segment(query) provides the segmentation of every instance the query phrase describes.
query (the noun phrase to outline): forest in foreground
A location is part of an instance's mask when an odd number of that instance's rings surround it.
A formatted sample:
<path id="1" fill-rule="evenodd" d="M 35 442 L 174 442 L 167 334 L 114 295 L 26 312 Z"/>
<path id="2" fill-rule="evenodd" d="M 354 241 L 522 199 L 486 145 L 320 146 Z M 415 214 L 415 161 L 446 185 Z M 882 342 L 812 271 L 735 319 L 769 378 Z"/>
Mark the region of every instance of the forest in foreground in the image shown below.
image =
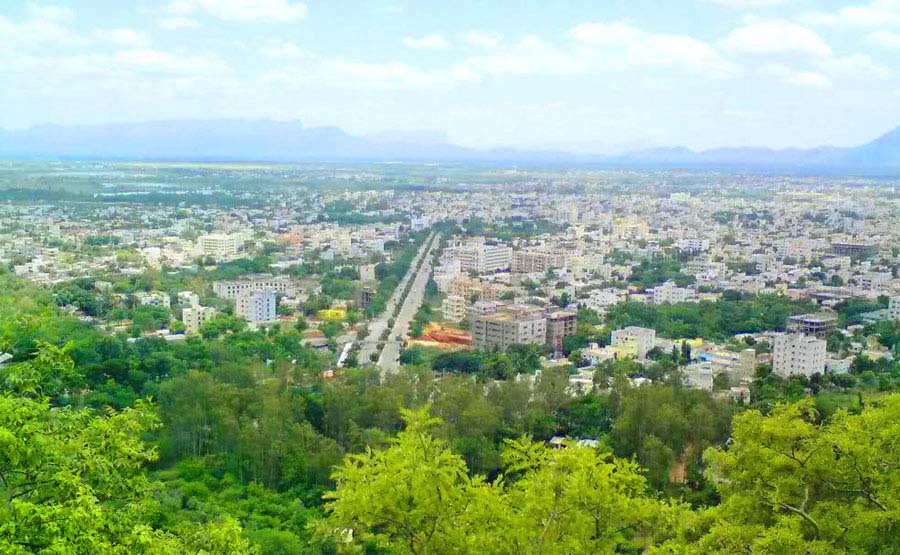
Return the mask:
<path id="1" fill-rule="evenodd" d="M 349 369 L 333 380 L 322 379 L 323 355 L 301 344 L 297 330 L 284 327 L 262 332 L 238 330 L 212 338 L 193 337 L 179 343 L 106 334 L 89 322 L 59 310 L 48 290 L 0 275 L 0 350 L 12 355 L 0 372 L 0 553 L 288 554 L 293 553 L 527 553 L 542 554 L 633 553 L 888 554 L 900 551 L 900 395 L 887 392 L 839 395 L 768 382 L 764 387 L 782 392 L 747 408 L 681 386 L 677 380 L 634 389 L 613 367 L 610 390 L 574 398 L 566 392 L 566 374 L 545 371 L 533 387 L 524 381 L 478 379 L 468 375 L 436 374 L 429 366 L 410 366 L 383 381 L 372 368 Z M 573 438 L 554 448 L 546 441 L 555 435 Z M 579 444 L 574 438 L 594 438 L 597 443 Z"/>

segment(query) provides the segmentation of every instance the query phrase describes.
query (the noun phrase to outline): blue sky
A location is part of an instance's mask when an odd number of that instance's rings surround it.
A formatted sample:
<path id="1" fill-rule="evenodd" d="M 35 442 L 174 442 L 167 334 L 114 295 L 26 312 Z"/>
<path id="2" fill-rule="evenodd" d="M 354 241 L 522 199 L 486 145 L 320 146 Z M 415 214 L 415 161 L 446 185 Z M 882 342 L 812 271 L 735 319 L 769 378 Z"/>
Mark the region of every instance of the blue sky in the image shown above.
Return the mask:
<path id="1" fill-rule="evenodd" d="M 595 152 L 647 146 L 682 145 L 700 148 L 734 145 L 778 146 L 858 145 L 900 124 L 900 0 L 861 0 L 857 3 L 804 0 L 586 1 L 408 1 L 180 0 L 133 2 L 91 0 L 38 3 L 5 0 L 0 6 L 0 107 L 0 127 L 19 128 L 46 123 L 72 124 L 190 118 L 266 118 L 303 121 L 308 126 L 334 125 L 359 135 L 391 130 L 435 130 L 466 146 L 558 147 Z"/>

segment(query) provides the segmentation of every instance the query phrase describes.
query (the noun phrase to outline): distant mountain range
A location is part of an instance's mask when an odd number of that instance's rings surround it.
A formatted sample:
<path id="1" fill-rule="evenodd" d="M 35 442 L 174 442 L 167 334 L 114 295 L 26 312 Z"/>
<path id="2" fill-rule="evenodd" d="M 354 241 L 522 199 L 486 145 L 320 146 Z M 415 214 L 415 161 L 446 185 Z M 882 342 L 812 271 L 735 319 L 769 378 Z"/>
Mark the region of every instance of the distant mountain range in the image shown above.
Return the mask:
<path id="1" fill-rule="evenodd" d="M 266 120 L 176 120 L 153 122 L 74 126 L 43 125 L 24 130 L 0 131 L 0 158 L 110 159 L 218 161 L 398 161 L 421 162 L 484 162 L 626 166 L 693 167 L 752 167 L 841 168 L 900 170 L 900 127 L 866 144 L 849 148 L 828 147 L 779 150 L 743 147 L 696 151 L 683 147 L 645 149 L 614 155 L 573 153 L 562 150 L 472 149 L 450 144 L 443 134 L 431 132 L 387 132 L 364 137 L 351 135 L 335 127 L 305 128 L 298 122 L 278 122 Z"/>

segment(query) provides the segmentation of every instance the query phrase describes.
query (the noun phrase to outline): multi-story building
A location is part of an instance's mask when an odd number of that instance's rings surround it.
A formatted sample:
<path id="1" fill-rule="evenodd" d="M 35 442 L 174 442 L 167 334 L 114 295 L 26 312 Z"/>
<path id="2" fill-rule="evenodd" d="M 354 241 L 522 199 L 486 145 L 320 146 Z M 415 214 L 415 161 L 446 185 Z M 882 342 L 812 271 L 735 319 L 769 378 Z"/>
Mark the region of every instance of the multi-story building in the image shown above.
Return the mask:
<path id="1" fill-rule="evenodd" d="M 481 349 L 496 349 L 503 350 L 515 344 L 544 344 L 546 340 L 546 319 L 536 307 L 520 305 L 499 308 L 496 312 L 472 315 L 470 329 L 474 347 Z"/>
<path id="2" fill-rule="evenodd" d="M 652 303 L 656 305 L 680 303 L 689 300 L 695 296 L 695 291 L 688 288 L 678 287 L 673 281 L 667 281 L 653 289 Z"/>
<path id="3" fill-rule="evenodd" d="M 242 243 L 241 239 L 238 235 L 232 234 L 210 234 L 199 237 L 198 241 L 201 252 L 204 256 L 211 256 L 217 259 L 224 259 L 229 258 L 236 254 L 240 248 Z"/>
<path id="4" fill-rule="evenodd" d="M 478 273 L 486 273 L 510 268 L 512 259 L 512 248 L 500 245 L 489 245 L 482 242 L 472 242 L 452 248 L 452 251 L 456 259 L 460 261 L 461 271 L 474 271 Z"/>
<path id="5" fill-rule="evenodd" d="M 502 293 L 509 288 L 502 285 L 484 281 L 466 276 L 461 275 L 454 278 L 451 283 L 449 294 L 460 296 L 467 300 L 473 298 L 479 301 L 497 301 Z"/>
<path id="6" fill-rule="evenodd" d="M 836 329 L 838 318 L 837 313 L 829 311 L 824 311 L 816 313 L 791 316 L 789 319 L 788 328 L 789 331 L 814 336 L 821 339 L 825 338 Z"/>
<path id="7" fill-rule="evenodd" d="M 633 356 L 639 360 L 643 360 L 649 351 L 653 348 L 656 336 L 656 330 L 634 326 L 629 326 L 622 329 L 611 332 L 611 346 L 624 356 Z"/>
<path id="8" fill-rule="evenodd" d="M 577 316 L 577 312 L 573 310 L 557 310 L 547 314 L 547 322 L 546 326 L 547 336 L 547 343 L 553 350 L 559 352 L 562 348 L 562 344 L 564 337 L 576 335 Z"/>
<path id="9" fill-rule="evenodd" d="M 800 333 L 788 333 L 779 335 L 775 338 L 773 350 L 773 371 L 777 376 L 785 377 L 796 375 L 810 376 L 817 373 L 823 373 L 825 369 L 826 341 L 813 336 Z"/>
<path id="10" fill-rule="evenodd" d="M 187 333 L 198 333 L 204 322 L 214 317 L 216 313 L 216 309 L 212 307 L 194 306 L 190 306 L 182 309 L 182 322 Z"/>
<path id="11" fill-rule="evenodd" d="M 889 317 L 891 320 L 900 321 L 900 296 L 895 296 L 890 298 L 889 305 Z"/>
<path id="12" fill-rule="evenodd" d="M 239 295 L 255 291 L 273 291 L 280 295 L 290 294 L 295 288 L 293 283 L 288 277 L 274 277 L 271 276 L 245 280 L 221 281 L 213 283 L 213 290 L 215 294 L 222 298 L 235 300 Z"/>
<path id="13" fill-rule="evenodd" d="M 549 269 L 565 266 L 568 258 L 565 252 L 554 252 L 539 250 L 521 250 L 513 253 L 512 262 L 512 271 L 518 273 L 541 273 L 545 272 Z"/>
<path id="14" fill-rule="evenodd" d="M 448 295 L 442 302 L 442 315 L 444 319 L 453 322 L 460 322 L 467 318 L 467 302 L 466 298 L 458 295 Z"/>
<path id="15" fill-rule="evenodd" d="M 152 292 L 138 292 L 134 294 L 135 299 L 141 306 L 157 306 L 165 308 L 171 308 L 171 299 L 168 293 L 157 291 Z"/>
<path id="16" fill-rule="evenodd" d="M 358 289 L 354 293 L 354 303 L 357 309 L 366 309 L 371 305 L 376 293 L 375 289 L 371 287 L 363 287 Z"/>
<path id="17" fill-rule="evenodd" d="M 235 314 L 243 318 L 249 322 L 256 323 L 275 321 L 277 317 L 276 312 L 276 299 L 275 292 L 271 291 L 253 291 L 246 293 L 242 293 L 235 298 Z"/>

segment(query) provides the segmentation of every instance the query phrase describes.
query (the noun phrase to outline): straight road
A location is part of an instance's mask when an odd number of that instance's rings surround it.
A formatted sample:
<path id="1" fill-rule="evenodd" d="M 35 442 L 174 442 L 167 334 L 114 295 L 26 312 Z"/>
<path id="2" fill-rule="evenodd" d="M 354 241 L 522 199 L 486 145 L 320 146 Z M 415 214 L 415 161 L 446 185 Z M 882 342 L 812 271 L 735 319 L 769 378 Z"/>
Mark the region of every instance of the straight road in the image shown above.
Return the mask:
<path id="1" fill-rule="evenodd" d="M 408 294 L 404 300 L 388 339 L 378 360 L 378 365 L 381 369 L 382 378 L 389 373 L 395 373 L 399 368 L 399 359 L 400 351 L 404 342 L 408 337 L 409 326 L 424 299 L 425 289 L 432 272 L 432 256 L 440 241 L 440 233 L 437 233 L 431 242 L 425 259 L 418 271 Z"/>
<path id="2" fill-rule="evenodd" d="M 365 339 L 361 342 L 357 361 L 361 365 L 370 363 L 372 355 L 377 353 L 377 345 L 383 332 L 387 327 L 387 322 L 393 313 L 395 308 L 400 301 L 400 297 L 405 289 L 406 285 L 415 273 L 419 262 L 425 254 L 434 237 L 433 233 L 423 243 L 408 270 L 389 298 L 384 311 L 368 323 L 368 333 Z"/>

